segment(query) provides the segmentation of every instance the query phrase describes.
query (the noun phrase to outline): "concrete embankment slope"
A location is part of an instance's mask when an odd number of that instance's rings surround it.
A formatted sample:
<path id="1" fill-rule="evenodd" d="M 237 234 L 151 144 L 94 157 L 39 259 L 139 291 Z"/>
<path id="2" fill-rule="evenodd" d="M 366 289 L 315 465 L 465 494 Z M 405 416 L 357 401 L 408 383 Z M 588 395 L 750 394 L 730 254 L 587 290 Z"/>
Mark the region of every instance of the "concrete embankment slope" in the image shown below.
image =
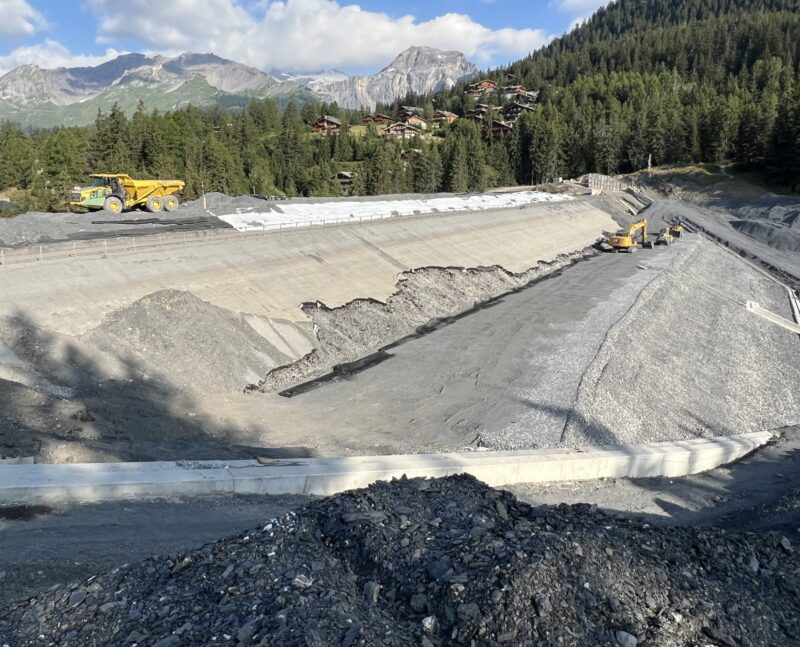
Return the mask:
<path id="1" fill-rule="evenodd" d="M 520 272 L 592 244 L 603 232 L 617 228 L 612 219 L 587 201 L 574 201 L 506 210 L 400 218 L 358 226 L 320 227 L 267 235 L 229 234 L 228 238 L 211 237 L 208 244 L 148 250 L 116 256 L 36 262 L 3 267 L 0 288 L 0 318 L 22 314 L 41 327 L 69 336 L 83 335 L 100 325 L 108 314 L 127 307 L 146 296 L 167 289 L 187 291 L 206 302 L 240 316 L 278 350 L 281 359 L 297 359 L 310 350 L 314 341 L 309 321 L 299 304 L 317 300 L 332 308 L 358 298 L 384 300 L 393 293 L 399 274 L 415 268 L 433 266 L 467 267 L 500 266 L 510 272 Z"/>

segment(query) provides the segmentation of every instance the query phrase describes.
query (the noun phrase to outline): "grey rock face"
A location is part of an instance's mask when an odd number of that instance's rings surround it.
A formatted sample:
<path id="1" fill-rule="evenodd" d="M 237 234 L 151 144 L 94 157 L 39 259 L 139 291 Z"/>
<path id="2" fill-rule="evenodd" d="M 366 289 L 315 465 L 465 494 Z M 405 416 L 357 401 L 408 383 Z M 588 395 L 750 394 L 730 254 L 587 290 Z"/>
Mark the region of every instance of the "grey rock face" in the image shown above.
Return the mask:
<path id="1" fill-rule="evenodd" d="M 363 107 L 374 109 L 377 103 L 389 103 L 410 93 L 423 94 L 452 87 L 460 80 L 472 77 L 478 72 L 477 67 L 458 51 L 444 51 L 428 47 L 411 47 L 400 54 L 385 68 L 376 74 L 368 76 L 358 76 L 328 84 L 319 84 L 314 88 L 318 93 L 327 95 L 342 107 L 355 109 Z"/>

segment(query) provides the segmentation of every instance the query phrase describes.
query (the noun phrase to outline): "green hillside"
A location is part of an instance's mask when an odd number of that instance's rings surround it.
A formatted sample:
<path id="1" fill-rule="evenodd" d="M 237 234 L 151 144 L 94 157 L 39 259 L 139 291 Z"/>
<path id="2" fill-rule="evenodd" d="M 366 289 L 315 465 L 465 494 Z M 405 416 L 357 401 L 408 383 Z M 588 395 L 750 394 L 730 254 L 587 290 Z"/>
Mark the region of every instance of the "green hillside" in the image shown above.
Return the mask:
<path id="1" fill-rule="evenodd" d="M 310 91 L 304 88 L 294 88 L 290 91 L 272 87 L 267 91 L 238 94 L 224 93 L 211 86 L 199 75 L 188 79 L 175 90 L 167 92 L 162 89 L 128 85 L 115 85 L 89 100 L 65 106 L 58 106 L 50 102 L 22 107 L 0 101 L 0 121 L 9 120 L 24 128 L 51 128 L 65 126 L 84 126 L 94 123 L 98 111 L 107 112 L 116 104 L 126 115 L 132 116 L 141 102 L 149 110 L 164 112 L 178 110 L 190 105 L 201 108 L 222 107 L 234 109 L 244 109 L 255 96 L 273 95 L 279 106 L 283 107 L 292 100 L 302 103 L 317 100 Z"/>
<path id="2" fill-rule="evenodd" d="M 533 109 L 522 113 L 508 132 L 491 133 L 484 125 L 507 107 L 502 92 L 477 98 L 467 95 L 463 85 L 434 96 L 409 97 L 378 110 L 393 115 L 400 104 L 416 104 L 428 118 L 436 107 L 464 115 L 480 101 L 492 104 L 485 122 L 463 118 L 429 136 L 403 140 L 383 138 L 373 126 L 364 128 L 359 112 L 340 112 L 335 105 L 289 103 L 283 112 L 277 99 L 219 96 L 204 81 L 192 82 L 174 92 L 146 98 L 139 107 L 125 95 L 108 94 L 73 109 L 95 125 L 26 132 L 11 124 L 0 124 L 0 190 L 16 187 L 29 199 L 24 208 L 61 209 L 70 187 L 91 172 L 107 170 L 145 177 L 178 177 L 187 180 L 183 198 L 191 199 L 204 190 L 305 195 L 337 195 L 342 189 L 332 174 L 342 170 L 357 172 L 350 191 L 357 194 L 483 190 L 488 187 L 539 182 L 555 176 L 576 177 L 588 172 L 632 172 L 652 165 L 736 162 L 742 171 L 755 172 L 790 187 L 800 186 L 800 0 L 618 0 L 572 32 L 525 59 L 486 75 L 501 84 L 522 84 L 539 95 Z M 340 117 L 344 123 L 341 133 L 327 137 L 313 135 L 311 125 L 321 113 Z M 152 101 L 163 113 L 152 115 Z"/>
<path id="3" fill-rule="evenodd" d="M 516 127 L 514 151 L 517 180 L 523 183 L 554 175 L 577 176 L 589 171 L 612 173 L 642 169 L 652 155 L 652 164 L 734 161 L 745 167 L 764 169 L 781 182 L 797 185 L 800 168 L 800 108 L 798 72 L 800 68 L 800 2 L 796 0 L 620 0 L 599 11 L 583 25 L 525 59 L 485 75 L 499 84 L 518 83 L 539 93 L 538 110 L 521 118 Z M 475 105 L 462 86 L 436 96 L 436 106 L 462 114 Z M 495 95 L 478 99 L 501 108 L 503 101 Z"/>

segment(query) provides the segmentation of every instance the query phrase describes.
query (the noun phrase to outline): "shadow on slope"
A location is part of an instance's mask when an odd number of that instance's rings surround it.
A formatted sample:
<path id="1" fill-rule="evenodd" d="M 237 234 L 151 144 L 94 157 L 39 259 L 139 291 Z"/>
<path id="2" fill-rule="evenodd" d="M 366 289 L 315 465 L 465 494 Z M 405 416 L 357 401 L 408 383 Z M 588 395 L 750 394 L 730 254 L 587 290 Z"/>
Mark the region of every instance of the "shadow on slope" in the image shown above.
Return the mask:
<path id="1" fill-rule="evenodd" d="M 117 356 L 114 370 L 70 339 L 63 338 L 39 327 L 22 310 L 2 323 L 5 344 L 16 355 L 52 383 L 73 390 L 73 398 L 60 398 L 10 380 L 0 380 L 0 450 L 6 456 L 35 456 L 39 462 L 70 462 L 253 458 L 260 454 L 274 457 L 309 456 L 313 451 L 303 447 L 279 448 L 258 446 L 259 429 L 244 429 L 221 426 L 198 411 L 198 402 L 186 392 L 181 391 L 165 379 L 154 375 L 136 359 L 129 356 Z"/>

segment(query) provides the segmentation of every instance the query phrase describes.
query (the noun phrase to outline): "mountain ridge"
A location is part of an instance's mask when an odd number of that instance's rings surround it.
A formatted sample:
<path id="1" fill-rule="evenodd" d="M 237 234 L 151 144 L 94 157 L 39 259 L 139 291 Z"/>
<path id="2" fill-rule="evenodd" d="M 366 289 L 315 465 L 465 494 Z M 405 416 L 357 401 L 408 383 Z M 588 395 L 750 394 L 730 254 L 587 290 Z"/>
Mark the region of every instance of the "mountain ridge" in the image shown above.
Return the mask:
<path id="1" fill-rule="evenodd" d="M 199 107 L 225 106 L 244 107 L 253 98 L 272 98 L 283 104 L 291 100 L 302 102 L 337 102 L 342 108 L 374 108 L 377 103 L 389 101 L 412 92 L 423 93 L 450 88 L 458 81 L 476 73 L 478 69 L 459 52 L 438 50 L 426 47 L 410 47 L 375 75 L 349 77 L 336 70 L 311 74 L 267 73 L 250 66 L 223 58 L 211 53 L 185 53 L 172 57 L 134 53 L 124 54 L 97 66 L 48 69 L 29 64 L 12 69 L 0 78 L 0 120 L 8 119 L 26 127 L 40 127 L 84 125 L 92 122 L 97 110 L 107 110 L 116 102 L 126 112 L 133 111 L 141 98 L 148 109 L 169 110 L 191 103 Z"/>

